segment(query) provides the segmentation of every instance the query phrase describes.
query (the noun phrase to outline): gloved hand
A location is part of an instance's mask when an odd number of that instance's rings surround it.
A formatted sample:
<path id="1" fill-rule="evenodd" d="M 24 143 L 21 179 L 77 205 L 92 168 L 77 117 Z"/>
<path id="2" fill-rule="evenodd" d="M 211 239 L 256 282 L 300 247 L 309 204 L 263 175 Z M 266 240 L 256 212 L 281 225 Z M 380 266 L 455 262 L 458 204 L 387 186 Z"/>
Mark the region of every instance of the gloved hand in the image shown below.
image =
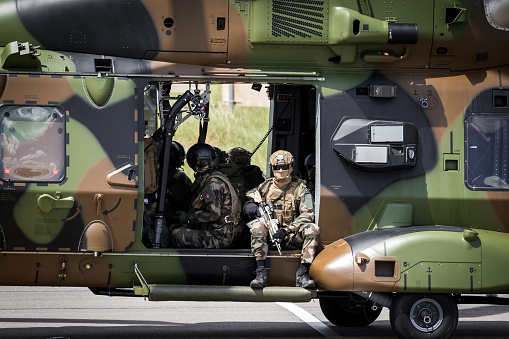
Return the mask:
<path id="1" fill-rule="evenodd" d="M 181 211 L 174 212 L 178 218 L 180 223 L 185 223 L 189 221 L 189 214 L 187 212 Z"/>
<path id="2" fill-rule="evenodd" d="M 274 233 L 273 237 L 274 241 L 282 242 L 290 233 L 290 231 L 285 228 L 281 228 L 275 233 Z"/>
<path id="3" fill-rule="evenodd" d="M 250 219 L 254 219 L 258 217 L 260 217 L 259 209 L 258 208 L 258 204 L 251 200 L 247 202 L 246 202 L 244 206 L 244 212 L 248 217 Z"/>

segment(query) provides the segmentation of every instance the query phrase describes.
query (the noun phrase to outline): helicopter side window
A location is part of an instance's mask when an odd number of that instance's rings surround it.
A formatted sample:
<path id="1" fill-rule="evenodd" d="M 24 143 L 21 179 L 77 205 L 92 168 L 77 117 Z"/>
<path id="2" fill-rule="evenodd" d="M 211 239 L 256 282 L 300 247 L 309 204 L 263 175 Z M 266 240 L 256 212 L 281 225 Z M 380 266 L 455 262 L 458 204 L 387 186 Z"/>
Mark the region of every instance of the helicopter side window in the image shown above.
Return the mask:
<path id="1" fill-rule="evenodd" d="M 1 105 L 0 110 L 0 180 L 4 181 L 23 182 L 61 182 L 65 176 L 65 114 L 59 107 L 51 106 L 7 105 Z"/>
<path id="2" fill-rule="evenodd" d="M 509 116 L 493 115 L 471 115 L 465 120 L 466 140 L 466 183 L 469 188 L 473 190 L 509 190 Z"/>

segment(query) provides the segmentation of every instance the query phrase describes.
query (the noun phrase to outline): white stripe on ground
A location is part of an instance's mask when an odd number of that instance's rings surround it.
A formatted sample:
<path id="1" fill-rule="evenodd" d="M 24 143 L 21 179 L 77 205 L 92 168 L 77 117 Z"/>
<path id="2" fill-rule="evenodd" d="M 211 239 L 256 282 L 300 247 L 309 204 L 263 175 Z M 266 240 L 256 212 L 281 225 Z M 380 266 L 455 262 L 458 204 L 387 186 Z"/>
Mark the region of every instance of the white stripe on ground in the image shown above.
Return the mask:
<path id="1" fill-rule="evenodd" d="M 288 302 L 275 302 L 280 306 L 286 309 L 305 322 L 314 329 L 320 333 L 326 338 L 342 338 L 342 336 L 337 333 L 311 314 L 305 310 L 298 306 L 292 303 Z"/>

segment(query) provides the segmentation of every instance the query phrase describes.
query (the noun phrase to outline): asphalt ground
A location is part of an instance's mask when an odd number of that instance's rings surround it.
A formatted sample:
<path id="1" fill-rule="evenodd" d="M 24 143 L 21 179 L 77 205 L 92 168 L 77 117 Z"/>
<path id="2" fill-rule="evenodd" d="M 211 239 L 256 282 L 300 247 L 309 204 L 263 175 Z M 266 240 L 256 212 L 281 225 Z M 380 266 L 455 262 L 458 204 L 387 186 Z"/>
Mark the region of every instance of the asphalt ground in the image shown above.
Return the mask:
<path id="1" fill-rule="evenodd" d="M 384 309 L 379 318 L 369 326 L 358 328 L 337 327 L 326 320 L 320 309 L 318 300 L 307 303 L 251 303 L 229 302 L 183 302 L 179 301 L 149 302 L 142 298 L 97 296 L 85 288 L 51 287 L 0 287 L 0 338 L 49 338 L 53 339 L 104 338 L 110 339 L 123 338 L 333 338 L 395 338 L 390 326 L 388 309 Z M 460 320 L 453 338 L 509 338 L 509 306 L 485 305 L 459 305 Z"/>

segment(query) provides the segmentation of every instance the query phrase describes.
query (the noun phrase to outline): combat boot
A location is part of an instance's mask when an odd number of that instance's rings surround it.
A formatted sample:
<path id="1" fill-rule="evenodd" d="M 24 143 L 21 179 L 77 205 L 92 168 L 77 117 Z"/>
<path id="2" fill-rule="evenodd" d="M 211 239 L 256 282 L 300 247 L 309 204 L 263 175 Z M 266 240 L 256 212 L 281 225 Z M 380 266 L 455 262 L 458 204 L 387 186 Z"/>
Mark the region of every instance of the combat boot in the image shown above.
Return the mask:
<path id="1" fill-rule="evenodd" d="M 296 287 L 302 287 L 306 289 L 311 289 L 315 287 L 315 283 L 314 280 L 310 279 L 307 268 L 302 266 L 297 270 L 296 275 Z"/>
<path id="2" fill-rule="evenodd" d="M 256 278 L 251 281 L 250 286 L 252 288 L 262 288 L 267 287 L 268 274 L 269 268 L 259 267 L 258 267 L 255 272 L 256 274 Z"/>

